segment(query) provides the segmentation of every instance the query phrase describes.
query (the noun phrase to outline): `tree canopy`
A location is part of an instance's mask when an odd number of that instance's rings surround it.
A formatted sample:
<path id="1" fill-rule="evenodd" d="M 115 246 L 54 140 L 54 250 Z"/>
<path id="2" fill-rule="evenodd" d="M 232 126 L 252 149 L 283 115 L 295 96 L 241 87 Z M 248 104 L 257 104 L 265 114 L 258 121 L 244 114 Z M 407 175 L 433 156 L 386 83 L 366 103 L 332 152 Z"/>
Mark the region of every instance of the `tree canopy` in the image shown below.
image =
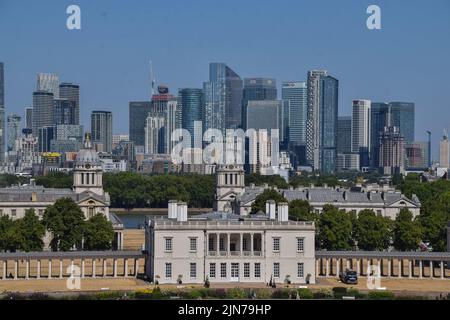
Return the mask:
<path id="1" fill-rule="evenodd" d="M 85 224 L 83 235 L 84 242 L 83 249 L 92 251 L 93 250 L 107 250 L 111 249 L 113 238 L 114 240 L 114 231 L 111 222 L 106 219 L 106 217 L 99 213 L 89 219 Z"/>
<path id="2" fill-rule="evenodd" d="M 260 211 L 266 213 L 266 202 L 269 200 L 274 200 L 277 204 L 281 202 L 287 202 L 287 200 L 277 191 L 273 189 L 266 189 L 259 195 L 256 198 L 252 205 L 251 210 L 251 214 L 255 214 Z"/>
<path id="3" fill-rule="evenodd" d="M 385 250 L 390 246 L 391 238 L 391 220 L 388 218 L 380 215 L 376 215 L 374 211 L 365 209 L 359 212 L 355 228 L 355 240 L 359 249 L 368 251 Z"/>
<path id="4" fill-rule="evenodd" d="M 413 220 L 413 214 L 406 208 L 402 208 L 394 223 L 393 234 L 393 244 L 396 249 L 402 251 L 407 251 L 416 250 L 420 244 L 423 236 L 423 231 L 421 226 L 418 220 Z"/>
<path id="5" fill-rule="evenodd" d="M 352 224 L 350 215 L 343 210 L 339 210 L 335 207 L 331 205 L 325 205 L 322 212 L 319 217 L 316 227 L 317 239 L 317 246 L 324 249 L 331 250 L 348 250 L 352 248 L 353 241 L 352 240 Z"/>

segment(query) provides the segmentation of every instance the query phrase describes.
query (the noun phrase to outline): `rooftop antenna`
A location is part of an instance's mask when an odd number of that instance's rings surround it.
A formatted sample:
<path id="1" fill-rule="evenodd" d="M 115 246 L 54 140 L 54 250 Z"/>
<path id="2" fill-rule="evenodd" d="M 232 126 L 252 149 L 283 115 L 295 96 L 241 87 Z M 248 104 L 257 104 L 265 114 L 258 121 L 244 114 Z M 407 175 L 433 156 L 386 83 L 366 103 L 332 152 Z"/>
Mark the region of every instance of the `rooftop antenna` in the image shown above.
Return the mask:
<path id="1" fill-rule="evenodd" d="M 150 73 L 151 89 L 151 95 L 150 99 L 152 98 L 155 93 L 155 86 L 156 82 L 153 71 L 152 60 L 150 60 Z"/>

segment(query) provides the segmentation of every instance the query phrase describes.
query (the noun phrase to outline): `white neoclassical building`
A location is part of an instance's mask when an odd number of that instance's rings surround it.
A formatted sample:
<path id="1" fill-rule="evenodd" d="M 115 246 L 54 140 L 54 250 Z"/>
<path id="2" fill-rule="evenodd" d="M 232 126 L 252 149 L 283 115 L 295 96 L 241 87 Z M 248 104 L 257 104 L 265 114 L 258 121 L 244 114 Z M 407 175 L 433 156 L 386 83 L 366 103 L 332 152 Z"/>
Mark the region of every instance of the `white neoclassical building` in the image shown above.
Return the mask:
<path id="1" fill-rule="evenodd" d="M 84 214 L 87 219 L 98 213 L 102 214 L 110 220 L 109 208 L 110 202 L 110 198 L 108 193 L 104 192 L 102 182 L 102 167 L 98 155 L 92 148 L 89 135 L 87 134 L 84 148 L 78 152 L 73 173 L 74 175 L 73 189 L 44 188 L 46 187 L 36 185 L 33 179 L 30 180 L 30 184 L 9 187 L 0 189 L 0 216 L 7 215 L 14 219 L 18 219 L 23 217 L 27 209 L 34 208 L 37 214 L 41 217 L 48 206 L 54 204 L 57 199 L 64 198 L 71 198 L 79 205 Z"/>
<path id="2" fill-rule="evenodd" d="M 294 284 L 315 283 L 315 249 L 314 240 L 315 228 L 313 222 L 288 221 L 288 203 L 280 203 L 277 208 L 274 201 L 267 202 L 267 215 L 237 215 L 227 212 L 219 211 L 188 217 L 186 203 L 171 201 L 169 205 L 168 216 L 149 220 L 146 230 L 146 242 L 149 253 L 146 265 L 146 274 L 152 280 L 161 284 L 192 283 L 202 284 L 208 279 L 212 283 L 269 283 L 271 279 L 277 284 L 290 282 Z"/>

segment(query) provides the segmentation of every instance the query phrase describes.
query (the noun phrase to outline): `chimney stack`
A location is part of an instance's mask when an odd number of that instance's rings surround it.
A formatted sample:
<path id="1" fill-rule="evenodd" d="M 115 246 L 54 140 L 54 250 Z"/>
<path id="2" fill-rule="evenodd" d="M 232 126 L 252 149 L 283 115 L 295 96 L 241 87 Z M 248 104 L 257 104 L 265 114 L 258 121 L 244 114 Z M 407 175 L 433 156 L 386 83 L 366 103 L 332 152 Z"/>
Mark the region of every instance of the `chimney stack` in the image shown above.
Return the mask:
<path id="1" fill-rule="evenodd" d="M 176 200 L 170 200 L 168 203 L 168 218 L 171 219 L 177 219 L 177 209 L 178 201 Z"/>
<path id="2" fill-rule="evenodd" d="M 282 202 L 278 204 L 278 221 L 281 222 L 285 222 L 289 220 L 288 217 L 288 203 L 284 202 Z"/>
<path id="3" fill-rule="evenodd" d="M 187 220 L 187 203 L 185 202 L 178 202 L 177 205 L 177 221 L 182 222 L 186 222 Z"/>
<path id="4" fill-rule="evenodd" d="M 276 202 L 273 200 L 269 200 L 267 201 L 266 202 L 266 213 L 269 217 L 269 219 L 274 220 L 276 219 Z"/>

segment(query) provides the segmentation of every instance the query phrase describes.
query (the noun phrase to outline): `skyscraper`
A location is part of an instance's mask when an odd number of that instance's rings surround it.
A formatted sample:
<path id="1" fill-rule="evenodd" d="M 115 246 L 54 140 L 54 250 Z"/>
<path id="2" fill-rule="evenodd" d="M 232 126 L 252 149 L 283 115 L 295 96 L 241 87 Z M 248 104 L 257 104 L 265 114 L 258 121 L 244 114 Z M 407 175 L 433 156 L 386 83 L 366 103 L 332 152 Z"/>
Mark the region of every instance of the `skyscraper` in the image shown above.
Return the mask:
<path id="1" fill-rule="evenodd" d="M 391 109 L 392 125 L 398 127 L 400 134 L 404 136 L 405 140 L 405 143 L 413 143 L 415 140 L 415 104 L 410 102 L 390 102 L 389 104 Z"/>
<path id="2" fill-rule="evenodd" d="M 379 151 L 379 169 L 382 174 L 390 175 L 398 173 L 404 173 L 405 157 L 405 144 L 404 137 L 400 133 L 399 129 L 394 126 L 386 126 L 383 132 L 380 136 Z"/>
<path id="3" fill-rule="evenodd" d="M 351 149 L 352 143 L 351 145 L 352 131 L 352 120 L 351 116 L 340 116 L 342 117 L 338 117 L 338 128 L 337 149 L 337 153 L 340 154 L 347 154 L 351 153 Z"/>
<path id="4" fill-rule="evenodd" d="M 25 128 L 29 129 L 31 130 L 33 126 L 33 109 L 32 107 L 29 107 L 25 108 Z"/>
<path id="5" fill-rule="evenodd" d="M 32 131 L 35 136 L 39 135 L 38 134 L 38 128 L 41 127 L 54 126 L 54 97 L 53 93 L 46 91 L 37 91 L 33 93 L 33 124 Z"/>
<path id="6" fill-rule="evenodd" d="M 194 121 L 202 121 L 203 92 L 202 89 L 190 88 L 183 88 L 179 89 L 178 98 L 179 107 L 180 107 L 182 115 L 182 128 L 187 130 L 191 136 L 191 142 L 192 148 L 194 145 Z M 198 137 L 201 143 L 202 137 Z"/>
<path id="7" fill-rule="evenodd" d="M 449 158 L 450 147 L 448 138 L 448 134 L 446 130 L 445 129 L 444 134 L 442 140 L 440 141 L 439 158 L 439 163 L 440 167 L 449 168 L 450 163 Z"/>
<path id="8" fill-rule="evenodd" d="M 327 75 L 327 71 L 323 70 L 313 70 L 308 72 L 307 77 L 307 116 L 306 139 L 307 146 L 306 149 L 306 157 L 307 163 L 315 169 L 319 169 L 320 157 L 319 148 L 321 139 L 320 138 L 320 106 L 321 102 L 320 95 L 321 78 Z"/>
<path id="9" fill-rule="evenodd" d="M 60 125 L 64 124 L 67 125 L 78 125 L 76 118 L 76 102 L 72 100 L 60 99 L 54 99 L 54 125 Z"/>
<path id="10" fill-rule="evenodd" d="M 9 114 L 7 118 L 7 125 L 8 129 L 7 136 L 8 137 L 7 142 L 7 151 L 13 151 L 15 148 L 16 141 L 20 136 L 20 126 L 21 118 L 19 115 L 15 114 Z"/>
<path id="11" fill-rule="evenodd" d="M 369 167 L 369 158 L 370 136 L 370 108 L 371 104 L 370 100 L 357 100 L 353 100 L 352 111 L 352 152 L 360 155 L 360 167 Z"/>
<path id="12" fill-rule="evenodd" d="M 145 154 L 162 154 L 165 152 L 164 150 L 165 132 L 164 128 L 165 124 L 165 119 L 163 116 L 153 115 L 149 115 L 146 120 L 145 133 Z"/>
<path id="13" fill-rule="evenodd" d="M 146 120 L 151 110 L 151 101 L 145 101 L 141 102 L 129 102 L 129 131 L 130 139 L 134 144 L 136 148 L 144 147 L 145 143 L 145 132 Z"/>
<path id="14" fill-rule="evenodd" d="M 112 113 L 108 111 L 92 111 L 91 118 L 91 127 L 92 141 L 96 147 L 97 151 L 111 153 L 112 151 Z"/>
<path id="15" fill-rule="evenodd" d="M 59 85 L 59 95 L 60 99 L 65 99 L 71 101 L 73 101 L 75 105 L 74 120 L 74 124 L 79 125 L 80 123 L 80 86 L 72 83 L 63 83 Z"/>
<path id="16" fill-rule="evenodd" d="M 210 63 L 209 70 L 209 82 L 204 83 L 205 110 L 204 115 L 204 122 L 205 130 L 210 129 L 217 129 L 223 132 L 227 129 L 235 129 L 241 126 L 242 120 L 242 108 L 243 86 L 242 81 L 236 73 L 224 63 Z"/>
<path id="17" fill-rule="evenodd" d="M 37 128 L 38 144 L 38 152 L 49 152 L 51 149 L 51 142 L 54 138 L 55 134 L 55 130 L 54 126 L 41 126 Z"/>
<path id="18" fill-rule="evenodd" d="M 58 99 L 59 97 L 59 76 L 55 74 L 45 73 L 38 73 L 37 76 L 36 91 L 43 91 L 52 93 L 54 97 L 54 99 Z"/>
<path id="19" fill-rule="evenodd" d="M 4 63 L 0 61 L 0 163 L 4 162 L 5 158 L 5 99 L 4 78 Z"/>
<path id="20" fill-rule="evenodd" d="M 306 82 L 283 82 L 282 87 L 282 99 L 289 101 L 289 142 L 293 145 L 306 145 L 306 133 L 307 111 L 307 86 Z"/>
<path id="21" fill-rule="evenodd" d="M 242 106 L 242 125 L 243 129 L 246 129 L 247 117 L 247 107 L 248 101 L 277 100 L 277 95 L 276 80 L 271 78 L 245 78 L 244 81 L 243 93 Z"/>
<path id="22" fill-rule="evenodd" d="M 379 168 L 379 153 L 380 135 L 384 132 L 384 128 L 389 125 L 387 123 L 389 112 L 389 104 L 385 103 L 371 102 L 370 131 L 370 166 L 373 168 Z"/>

